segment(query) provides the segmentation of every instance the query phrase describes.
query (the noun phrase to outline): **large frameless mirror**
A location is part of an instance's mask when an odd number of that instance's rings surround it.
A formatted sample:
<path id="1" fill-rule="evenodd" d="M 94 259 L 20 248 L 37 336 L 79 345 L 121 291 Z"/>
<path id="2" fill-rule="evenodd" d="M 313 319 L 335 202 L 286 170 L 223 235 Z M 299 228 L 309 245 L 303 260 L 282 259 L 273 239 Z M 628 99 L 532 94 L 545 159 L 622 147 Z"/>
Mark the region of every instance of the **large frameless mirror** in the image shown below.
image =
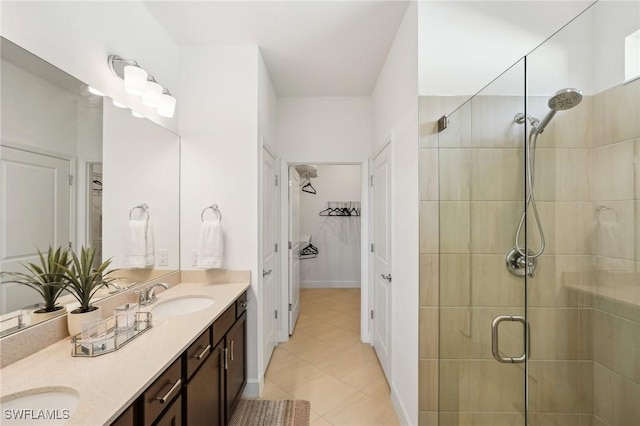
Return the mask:
<path id="1" fill-rule="evenodd" d="M 29 262 L 39 264 L 38 250 L 46 254 L 49 247 L 79 250 L 82 246 L 95 248 L 99 261 L 112 260 L 111 269 L 117 269 L 117 286 L 101 289 L 94 300 L 106 297 L 129 286 L 179 269 L 179 179 L 180 137 L 144 118 L 133 117 L 129 109 L 116 107 L 111 99 L 91 93 L 87 85 L 6 39 L 1 37 L 1 64 L 0 221 L 2 240 L 0 247 L 0 272 L 26 272 L 22 264 Z M 0 287 L 0 335 L 5 335 L 33 324 L 37 321 L 31 313 L 42 303 L 42 296 L 29 287 L 12 282 L 6 274 Z M 136 220 L 146 220 L 153 236 L 152 253 L 143 264 L 132 263 L 127 240 L 128 230 Z M 62 305 L 71 304 L 74 298 L 63 293 L 58 302 Z"/>

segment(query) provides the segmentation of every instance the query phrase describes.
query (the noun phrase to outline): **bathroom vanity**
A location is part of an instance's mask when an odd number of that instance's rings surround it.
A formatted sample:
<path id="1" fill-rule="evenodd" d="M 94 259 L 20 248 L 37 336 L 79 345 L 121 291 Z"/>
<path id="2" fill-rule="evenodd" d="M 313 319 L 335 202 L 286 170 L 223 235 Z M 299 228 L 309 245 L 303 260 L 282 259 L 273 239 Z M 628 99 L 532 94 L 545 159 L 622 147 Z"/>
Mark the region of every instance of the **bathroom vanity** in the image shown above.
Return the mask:
<path id="1" fill-rule="evenodd" d="M 213 304 L 194 312 L 177 312 L 152 318 L 153 327 L 117 351 L 96 357 L 71 357 L 69 339 L 63 340 L 0 370 L 3 402 L 9 395 L 38 393 L 55 389 L 76 393 L 79 400 L 76 407 L 70 411 L 66 425 L 158 425 L 203 424 L 224 425 L 228 423 L 246 384 L 247 379 L 246 342 L 247 290 L 250 281 L 247 272 L 245 281 L 214 284 L 183 282 L 161 293 L 157 302 L 142 309 L 153 312 L 154 307 L 172 300 L 197 297 L 214 299 Z M 55 407 L 62 412 L 66 407 Z"/>

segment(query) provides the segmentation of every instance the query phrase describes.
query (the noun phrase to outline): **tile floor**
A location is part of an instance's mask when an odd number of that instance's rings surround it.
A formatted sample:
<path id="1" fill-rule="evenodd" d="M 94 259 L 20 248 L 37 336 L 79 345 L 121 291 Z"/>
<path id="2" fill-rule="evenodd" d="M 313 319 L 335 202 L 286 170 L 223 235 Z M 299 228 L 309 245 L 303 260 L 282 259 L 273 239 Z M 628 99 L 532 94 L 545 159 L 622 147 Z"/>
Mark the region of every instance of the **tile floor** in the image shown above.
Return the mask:
<path id="1" fill-rule="evenodd" d="M 288 342 L 279 344 L 274 352 L 266 373 L 265 384 L 261 399 L 300 399 L 309 400 L 311 404 L 311 426 L 329 425 L 342 426 L 390 426 L 399 424 L 390 400 L 390 391 L 381 367 L 371 345 L 360 343 L 360 289 L 302 289 L 300 315 L 293 335 Z"/>

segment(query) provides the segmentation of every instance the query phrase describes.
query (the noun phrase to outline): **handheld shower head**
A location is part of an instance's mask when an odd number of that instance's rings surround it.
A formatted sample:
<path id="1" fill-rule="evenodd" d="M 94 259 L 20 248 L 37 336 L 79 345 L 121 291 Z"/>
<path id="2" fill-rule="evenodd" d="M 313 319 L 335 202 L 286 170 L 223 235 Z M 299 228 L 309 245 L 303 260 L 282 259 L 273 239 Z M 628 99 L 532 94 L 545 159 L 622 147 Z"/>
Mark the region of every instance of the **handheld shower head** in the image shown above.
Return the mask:
<path id="1" fill-rule="evenodd" d="M 567 88 L 559 91 L 552 97 L 548 100 L 548 106 L 550 110 L 537 127 L 533 131 L 538 134 L 541 134 L 554 116 L 557 111 L 562 111 L 570 109 L 578 105 L 582 100 L 583 96 L 580 90 L 573 88 Z"/>

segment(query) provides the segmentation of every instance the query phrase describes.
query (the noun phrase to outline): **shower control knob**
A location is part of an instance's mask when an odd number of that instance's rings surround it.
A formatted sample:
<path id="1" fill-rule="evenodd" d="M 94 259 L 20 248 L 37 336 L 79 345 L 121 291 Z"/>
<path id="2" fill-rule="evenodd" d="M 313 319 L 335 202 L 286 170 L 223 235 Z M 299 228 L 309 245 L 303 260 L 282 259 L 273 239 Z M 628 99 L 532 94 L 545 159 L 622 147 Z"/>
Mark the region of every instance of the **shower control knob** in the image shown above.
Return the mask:
<path id="1" fill-rule="evenodd" d="M 537 259 L 532 257 L 526 257 L 516 248 L 512 248 L 506 255 L 505 262 L 507 268 L 509 272 L 516 276 L 523 277 L 526 275 L 533 277 L 535 269 L 537 265 Z M 529 249 L 528 253 L 530 256 L 533 254 Z"/>

